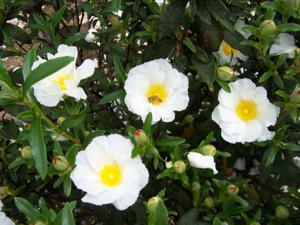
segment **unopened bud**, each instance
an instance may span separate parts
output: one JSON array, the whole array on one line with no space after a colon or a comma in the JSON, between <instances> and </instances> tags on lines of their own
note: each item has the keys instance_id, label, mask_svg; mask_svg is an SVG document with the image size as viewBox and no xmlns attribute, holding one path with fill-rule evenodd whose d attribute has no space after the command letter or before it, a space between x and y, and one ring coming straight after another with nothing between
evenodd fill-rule
<instances>
[{"instance_id":1,"label":"unopened bud","mask_svg":"<svg viewBox=\"0 0 300 225\"><path fill-rule=\"evenodd\" d=\"M199 191L200 191L201 186L199 182L193 182L192 185L192 191L196 192Z\"/></svg>"},{"instance_id":2,"label":"unopened bud","mask_svg":"<svg viewBox=\"0 0 300 225\"><path fill-rule=\"evenodd\" d=\"M213 208L215 204L214 199L210 197L206 197L204 201L204 205L208 208Z\"/></svg>"},{"instance_id":3,"label":"unopened bud","mask_svg":"<svg viewBox=\"0 0 300 225\"><path fill-rule=\"evenodd\" d=\"M0 195L7 195L9 192L9 188L6 186L1 186L0 189Z\"/></svg>"},{"instance_id":4,"label":"unopened bud","mask_svg":"<svg viewBox=\"0 0 300 225\"><path fill-rule=\"evenodd\" d=\"M65 157L61 156L58 156L54 157L52 161L54 168L58 171L63 171L67 170L69 166L69 162L68 161Z\"/></svg>"},{"instance_id":5,"label":"unopened bud","mask_svg":"<svg viewBox=\"0 0 300 225\"><path fill-rule=\"evenodd\" d=\"M60 117L57 119L57 123L60 127L62 124L66 119L65 117Z\"/></svg>"},{"instance_id":6,"label":"unopened bud","mask_svg":"<svg viewBox=\"0 0 300 225\"><path fill-rule=\"evenodd\" d=\"M216 146L214 146L210 144L206 144L208 145L204 145L202 148L201 146L200 153L206 156L214 156L216 155L216 151L217 151L215 147Z\"/></svg>"},{"instance_id":7,"label":"unopened bud","mask_svg":"<svg viewBox=\"0 0 300 225\"><path fill-rule=\"evenodd\" d=\"M259 222L255 221L254 221L249 224L250 225L261 225Z\"/></svg>"},{"instance_id":8,"label":"unopened bud","mask_svg":"<svg viewBox=\"0 0 300 225\"><path fill-rule=\"evenodd\" d=\"M259 30L260 34L266 37L271 37L273 36L276 29L276 25L273 20L267 20L263 21L260 25Z\"/></svg>"},{"instance_id":9,"label":"unopened bud","mask_svg":"<svg viewBox=\"0 0 300 225\"><path fill-rule=\"evenodd\" d=\"M227 81L231 79L234 75L234 73L233 69L229 68L231 67L225 66L221 66L223 67L218 67L217 70L217 78L222 81Z\"/></svg>"},{"instance_id":10,"label":"unopened bud","mask_svg":"<svg viewBox=\"0 0 300 225\"><path fill-rule=\"evenodd\" d=\"M172 168L173 164L173 162L171 161L167 161L166 160L165 165L167 169Z\"/></svg>"},{"instance_id":11,"label":"unopened bud","mask_svg":"<svg viewBox=\"0 0 300 225\"><path fill-rule=\"evenodd\" d=\"M238 186L231 184L227 186L226 193L231 196L236 195L238 194L239 190Z\"/></svg>"},{"instance_id":12,"label":"unopened bud","mask_svg":"<svg viewBox=\"0 0 300 225\"><path fill-rule=\"evenodd\" d=\"M185 172L186 166L186 165L183 161L179 160L177 161L173 164L173 168L175 172L180 174L184 172Z\"/></svg>"},{"instance_id":13,"label":"unopened bud","mask_svg":"<svg viewBox=\"0 0 300 225\"><path fill-rule=\"evenodd\" d=\"M295 104L299 104L300 102L300 87L297 85L290 96L290 101Z\"/></svg>"},{"instance_id":14,"label":"unopened bud","mask_svg":"<svg viewBox=\"0 0 300 225\"><path fill-rule=\"evenodd\" d=\"M143 146L147 144L148 140L148 138L145 132L144 131L139 129L140 130L136 130L134 133L134 138L137 144Z\"/></svg>"},{"instance_id":15,"label":"unopened bud","mask_svg":"<svg viewBox=\"0 0 300 225\"><path fill-rule=\"evenodd\" d=\"M23 158L28 159L32 159L33 158L31 148L30 146L25 146L21 151L21 156L22 154Z\"/></svg>"},{"instance_id":16,"label":"unopened bud","mask_svg":"<svg viewBox=\"0 0 300 225\"><path fill-rule=\"evenodd\" d=\"M285 9L288 10L296 10L298 9L300 4L300 0L286 0L284 1Z\"/></svg>"},{"instance_id":17,"label":"unopened bud","mask_svg":"<svg viewBox=\"0 0 300 225\"><path fill-rule=\"evenodd\" d=\"M154 197L153 197L150 199L149 200L147 203L147 209L149 213L155 213L156 209L157 206L160 201L162 201L162 199L160 197L156 196Z\"/></svg>"},{"instance_id":18,"label":"unopened bud","mask_svg":"<svg viewBox=\"0 0 300 225\"><path fill-rule=\"evenodd\" d=\"M289 211L285 206L279 205L281 206L277 206L275 210L275 214L278 219L280 220L284 220L288 218L289 216Z\"/></svg>"}]
</instances>

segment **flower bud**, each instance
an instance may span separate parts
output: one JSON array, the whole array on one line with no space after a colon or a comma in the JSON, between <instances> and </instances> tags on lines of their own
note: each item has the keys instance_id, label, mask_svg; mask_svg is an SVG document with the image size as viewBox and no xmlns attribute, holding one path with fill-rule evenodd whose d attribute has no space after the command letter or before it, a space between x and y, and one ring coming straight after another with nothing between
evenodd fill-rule
<instances>
[{"instance_id":1,"label":"flower bud","mask_svg":"<svg viewBox=\"0 0 300 225\"><path fill-rule=\"evenodd\" d=\"M213 208L215 204L214 200L212 200L214 199L210 197L206 197L203 204L208 208Z\"/></svg>"},{"instance_id":2,"label":"flower bud","mask_svg":"<svg viewBox=\"0 0 300 225\"><path fill-rule=\"evenodd\" d=\"M69 165L68 161L65 157L61 156L57 156L55 157L54 157L52 161L54 168L58 171L64 171L68 169Z\"/></svg>"},{"instance_id":3,"label":"flower bud","mask_svg":"<svg viewBox=\"0 0 300 225\"><path fill-rule=\"evenodd\" d=\"M171 161L167 161L166 160L165 165L167 169L172 168L173 164L173 162Z\"/></svg>"},{"instance_id":4,"label":"flower bud","mask_svg":"<svg viewBox=\"0 0 300 225\"><path fill-rule=\"evenodd\" d=\"M137 144L143 146L147 144L148 140L148 138L146 134L143 130L138 129L138 131L137 129L134 133L134 138Z\"/></svg>"},{"instance_id":5,"label":"flower bud","mask_svg":"<svg viewBox=\"0 0 300 225\"><path fill-rule=\"evenodd\" d=\"M288 10L296 10L298 9L300 4L300 0L286 0L284 1L285 9Z\"/></svg>"},{"instance_id":6,"label":"flower bud","mask_svg":"<svg viewBox=\"0 0 300 225\"><path fill-rule=\"evenodd\" d=\"M249 224L250 225L261 225L259 222L255 221L254 221Z\"/></svg>"},{"instance_id":7,"label":"flower bud","mask_svg":"<svg viewBox=\"0 0 300 225\"><path fill-rule=\"evenodd\" d=\"M147 209L150 214L153 213L155 213L157 205L159 204L157 203L163 200L159 197L157 196L156 196L154 197L153 197L150 199L149 200L147 203Z\"/></svg>"},{"instance_id":8,"label":"flower bud","mask_svg":"<svg viewBox=\"0 0 300 225\"><path fill-rule=\"evenodd\" d=\"M280 220L284 220L288 218L289 216L289 211L285 206L279 205L281 206L277 206L275 210L275 214L278 219Z\"/></svg>"},{"instance_id":9,"label":"flower bud","mask_svg":"<svg viewBox=\"0 0 300 225\"><path fill-rule=\"evenodd\" d=\"M173 168L176 173L180 174L184 172L185 172L186 166L186 165L183 161L179 160L177 161L173 164Z\"/></svg>"},{"instance_id":10,"label":"flower bud","mask_svg":"<svg viewBox=\"0 0 300 225\"><path fill-rule=\"evenodd\" d=\"M267 20L263 21L260 25L259 30L260 34L266 37L271 37L273 36L276 29L276 25L273 20Z\"/></svg>"},{"instance_id":11,"label":"flower bud","mask_svg":"<svg viewBox=\"0 0 300 225\"><path fill-rule=\"evenodd\" d=\"M226 66L221 66L223 67L218 67L217 70L217 78L222 81L227 81L231 79L234 75L234 72L230 67Z\"/></svg>"},{"instance_id":12,"label":"flower bud","mask_svg":"<svg viewBox=\"0 0 300 225\"><path fill-rule=\"evenodd\" d=\"M214 146L210 144L206 144L208 145L204 145L202 148L201 146L200 153L206 156L214 156L216 155L216 151L217 151L215 147L216 146Z\"/></svg>"},{"instance_id":13,"label":"flower bud","mask_svg":"<svg viewBox=\"0 0 300 225\"><path fill-rule=\"evenodd\" d=\"M227 186L226 193L231 196L236 195L238 194L239 190L238 186L231 184Z\"/></svg>"},{"instance_id":14,"label":"flower bud","mask_svg":"<svg viewBox=\"0 0 300 225\"><path fill-rule=\"evenodd\" d=\"M290 101L295 104L299 104L300 102L300 87L297 85L290 96Z\"/></svg>"},{"instance_id":15,"label":"flower bud","mask_svg":"<svg viewBox=\"0 0 300 225\"><path fill-rule=\"evenodd\" d=\"M199 182L193 182L192 185L192 191L200 191L201 186Z\"/></svg>"},{"instance_id":16,"label":"flower bud","mask_svg":"<svg viewBox=\"0 0 300 225\"><path fill-rule=\"evenodd\" d=\"M57 119L57 123L60 127L62 124L66 119L65 117L60 117Z\"/></svg>"},{"instance_id":17,"label":"flower bud","mask_svg":"<svg viewBox=\"0 0 300 225\"><path fill-rule=\"evenodd\" d=\"M0 195L2 196L3 195L7 195L9 192L9 188L6 186L1 186L0 189Z\"/></svg>"},{"instance_id":18,"label":"flower bud","mask_svg":"<svg viewBox=\"0 0 300 225\"><path fill-rule=\"evenodd\" d=\"M33 158L31 148L30 146L25 146L21 151L21 156L22 154L23 158L28 159L32 159Z\"/></svg>"}]
</instances>

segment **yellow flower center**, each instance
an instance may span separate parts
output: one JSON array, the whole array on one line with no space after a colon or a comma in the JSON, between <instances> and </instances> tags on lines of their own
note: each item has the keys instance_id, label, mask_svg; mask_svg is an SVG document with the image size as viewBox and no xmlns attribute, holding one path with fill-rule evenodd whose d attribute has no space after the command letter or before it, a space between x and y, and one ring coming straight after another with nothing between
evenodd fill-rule
<instances>
[{"instance_id":1,"label":"yellow flower center","mask_svg":"<svg viewBox=\"0 0 300 225\"><path fill-rule=\"evenodd\" d=\"M121 181L122 176L120 168L116 165L106 165L100 172L100 177L102 181L103 184L109 186L109 187L113 187L119 185Z\"/></svg>"},{"instance_id":2,"label":"yellow flower center","mask_svg":"<svg viewBox=\"0 0 300 225\"><path fill-rule=\"evenodd\" d=\"M54 81L53 79L53 82L60 85L60 90L66 90L68 89L65 83L66 80L74 80L72 79L74 78L69 75L65 75L57 77Z\"/></svg>"},{"instance_id":3,"label":"yellow flower center","mask_svg":"<svg viewBox=\"0 0 300 225\"><path fill-rule=\"evenodd\" d=\"M152 85L148 90L146 95L148 99L149 102L154 105L158 105L164 102L167 97L167 93L165 89L162 85Z\"/></svg>"},{"instance_id":4,"label":"yellow flower center","mask_svg":"<svg viewBox=\"0 0 300 225\"><path fill-rule=\"evenodd\" d=\"M257 108L255 102L251 101L241 100L243 101L240 101L236 108L236 113L238 117L242 120L246 122L255 118L257 114Z\"/></svg>"},{"instance_id":5,"label":"yellow flower center","mask_svg":"<svg viewBox=\"0 0 300 225\"><path fill-rule=\"evenodd\" d=\"M225 54L225 55L229 56L233 53L237 53L239 51L235 49L230 46L229 44L225 43L224 42L223 51Z\"/></svg>"}]
</instances>

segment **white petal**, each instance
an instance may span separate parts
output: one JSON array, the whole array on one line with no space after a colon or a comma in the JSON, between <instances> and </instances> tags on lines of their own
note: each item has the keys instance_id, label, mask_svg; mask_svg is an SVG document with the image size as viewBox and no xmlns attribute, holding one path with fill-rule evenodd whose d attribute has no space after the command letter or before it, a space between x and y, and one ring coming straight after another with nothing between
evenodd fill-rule
<instances>
[{"instance_id":1,"label":"white petal","mask_svg":"<svg viewBox=\"0 0 300 225\"><path fill-rule=\"evenodd\" d=\"M116 134L111 134L111 135L107 137L108 147L110 149L114 149L114 155L113 153L114 160L116 160L118 162L125 161L129 159L131 159L131 152L134 147L134 146L129 139L127 139L120 135Z\"/></svg>"},{"instance_id":2,"label":"white petal","mask_svg":"<svg viewBox=\"0 0 300 225\"><path fill-rule=\"evenodd\" d=\"M69 95L67 96L74 97L78 102L78 100L83 99L85 100L87 97L84 91L81 87L76 87L78 88L74 88L69 90L64 91L64 94Z\"/></svg>"},{"instance_id":3,"label":"white petal","mask_svg":"<svg viewBox=\"0 0 300 225\"><path fill-rule=\"evenodd\" d=\"M195 152L190 152L187 156L187 157L189 161L191 166L196 168L207 169L212 169L214 173L215 174L219 172L216 170L216 166L214 161L214 157L212 156L205 156L199 153Z\"/></svg>"},{"instance_id":4,"label":"white petal","mask_svg":"<svg viewBox=\"0 0 300 225\"><path fill-rule=\"evenodd\" d=\"M246 166L245 158L241 157L239 157L236 161L234 165L232 166L235 168L239 170L245 170Z\"/></svg>"},{"instance_id":5,"label":"white petal","mask_svg":"<svg viewBox=\"0 0 300 225\"><path fill-rule=\"evenodd\" d=\"M86 194L82 199L83 202L91 203L97 205L109 204L114 202L122 197L123 191L123 187L120 187L116 188L111 188L104 191L96 195L93 195L89 193Z\"/></svg>"},{"instance_id":6,"label":"white petal","mask_svg":"<svg viewBox=\"0 0 300 225\"><path fill-rule=\"evenodd\" d=\"M38 88L34 88L34 94L36 98L39 103L45 106L52 107L56 106L62 98L63 97L63 93L60 91L59 91L54 95L55 94L51 94L48 92L44 92L48 90Z\"/></svg>"},{"instance_id":7,"label":"white petal","mask_svg":"<svg viewBox=\"0 0 300 225\"><path fill-rule=\"evenodd\" d=\"M86 59L77 69L77 75L78 75L80 79L84 79L91 76L94 73L95 69L96 66L95 61L94 61L90 59Z\"/></svg>"}]
</instances>

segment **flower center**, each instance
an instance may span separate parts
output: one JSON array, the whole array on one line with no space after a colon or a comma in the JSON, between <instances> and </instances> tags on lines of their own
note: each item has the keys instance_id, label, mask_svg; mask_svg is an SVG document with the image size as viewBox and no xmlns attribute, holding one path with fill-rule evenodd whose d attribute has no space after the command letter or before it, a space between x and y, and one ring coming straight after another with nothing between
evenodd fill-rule
<instances>
[{"instance_id":1,"label":"flower center","mask_svg":"<svg viewBox=\"0 0 300 225\"><path fill-rule=\"evenodd\" d=\"M122 176L120 168L116 165L106 165L100 172L100 177L102 181L103 184L109 186L109 187L113 187L119 185L121 181Z\"/></svg>"},{"instance_id":2,"label":"flower center","mask_svg":"<svg viewBox=\"0 0 300 225\"><path fill-rule=\"evenodd\" d=\"M225 54L225 55L229 56L233 53L237 53L239 51L233 48L228 44L224 42L223 51Z\"/></svg>"},{"instance_id":3,"label":"flower center","mask_svg":"<svg viewBox=\"0 0 300 225\"><path fill-rule=\"evenodd\" d=\"M148 90L146 95L148 98L149 103L153 104L154 105L159 105L159 104L164 102L167 96L167 93L165 89L162 85L152 85Z\"/></svg>"},{"instance_id":4,"label":"flower center","mask_svg":"<svg viewBox=\"0 0 300 225\"><path fill-rule=\"evenodd\" d=\"M236 108L236 113L238 117L242 120L246 122L255 118L257 114L257 108L255 102L251 101L241 100L243 101L240 101Z\"/></svg>"},{"instance_id":5,"label":"flower center","mask_svg":"<svg viewBox=\"0 0 300 225\"><path fill-rule=\"evenodd\" d=\"M74 80L72 79L74 78L69 75L65 75L57 77L54 81L53 79L53 82L60 85L60 90L66 90L68 89L65 83L66 80Z\"/></svg>"}]
</instances>

